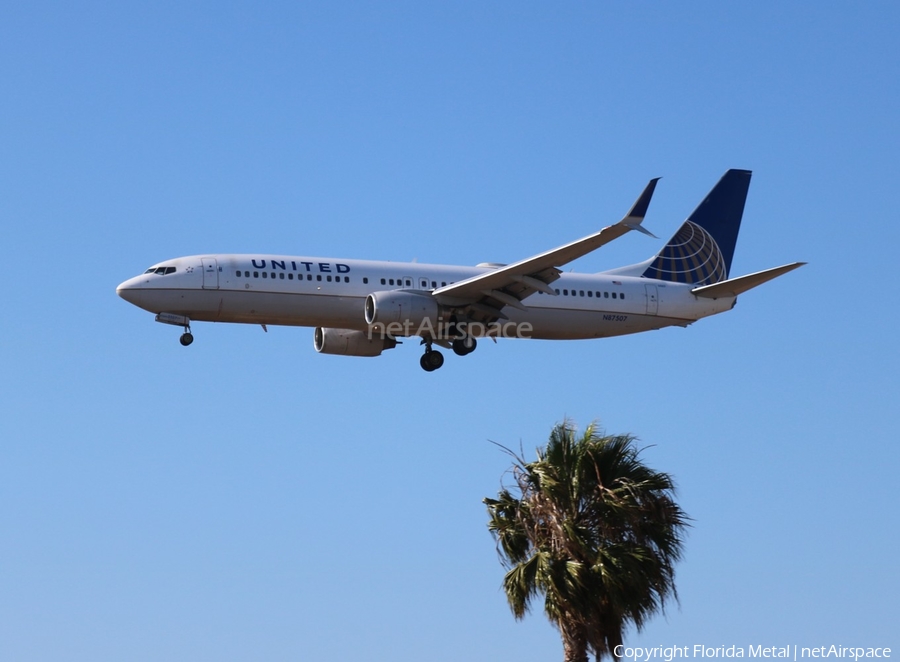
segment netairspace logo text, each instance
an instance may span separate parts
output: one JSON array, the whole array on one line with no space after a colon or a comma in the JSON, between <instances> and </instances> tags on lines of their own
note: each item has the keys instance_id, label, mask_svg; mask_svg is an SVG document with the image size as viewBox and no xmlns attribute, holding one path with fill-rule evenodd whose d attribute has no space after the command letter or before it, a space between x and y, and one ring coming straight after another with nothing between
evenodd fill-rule
<instances>
[{"instance_id":1,"label":"netairspace logo text","mask_svg":"<svg viewBox=\"0 0 900 662\"><path fill-rule=\"evenodd\" d=\"M789 660L839 658L856 662L865 658L891 658L891 649L883 647L849 647L836 645L813 647L803 647L793 644L782 646L751 645L747 646L711 646L697 644L692 646L658 646L649 648L617 646L613 653L619 658L636 662L672 662L679 659L690 658L773 658Z\"/></svg>"}]
</instances>

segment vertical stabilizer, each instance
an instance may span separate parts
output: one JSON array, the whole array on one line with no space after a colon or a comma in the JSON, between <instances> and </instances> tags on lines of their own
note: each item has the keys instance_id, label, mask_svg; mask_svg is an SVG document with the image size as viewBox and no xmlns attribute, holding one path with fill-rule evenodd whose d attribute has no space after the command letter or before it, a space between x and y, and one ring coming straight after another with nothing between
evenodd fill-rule
<instances>
[{"instance_id":1,"label":"vertical stabilizer","mask_svg":"<svg viewBox=\"0 0 900 662\"><path fill-rule=\"evenodd\" d=\"M728 170L643 273L644 277L676 282L704 285L718 282L728 278L750 181L751 170Z\"/></svg>"}]
</instances>

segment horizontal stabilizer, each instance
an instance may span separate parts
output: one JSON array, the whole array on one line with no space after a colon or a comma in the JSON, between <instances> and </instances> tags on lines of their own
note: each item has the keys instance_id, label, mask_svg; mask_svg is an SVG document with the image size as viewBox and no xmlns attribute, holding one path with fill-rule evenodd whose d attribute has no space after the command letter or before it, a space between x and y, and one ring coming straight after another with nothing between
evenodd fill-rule
<instances>
[{"instance_id":1,"label":"horizontal stabilizer","mask_svg":"<svg viewBox=\"0 0 900 662\"><path fill-rule=\"evenodd\" d=\"M805 262L796 262L790 264L723 281L714 284L693 288L692 293L700 297L715 299L726 297L735 297L744 292L806 264Z\"/></svg>"}]
</instances>

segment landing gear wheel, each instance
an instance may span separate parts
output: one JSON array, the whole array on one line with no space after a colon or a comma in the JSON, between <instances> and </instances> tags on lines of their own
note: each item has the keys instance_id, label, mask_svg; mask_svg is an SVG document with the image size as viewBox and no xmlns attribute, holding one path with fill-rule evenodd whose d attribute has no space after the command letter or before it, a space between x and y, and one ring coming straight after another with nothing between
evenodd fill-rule
<instances>
[{"instance_id":1,"label":"landing gear wheel","mask_svg":"<svg viewBox=\"0 0 900 662\"><path fill-rule=\"evenodd\" d=\"M444 364L444 357L440 352L433 350L429 350L420 358L420 365L425 371L430 372L438 369Z\"/></svg>"},{"instance_id":2,"label":"landing gear wheel","mask_svg":"<svg viewBox=\"0 0 900 662\"><path fill-rule=\"evenodd\" d=\"M180 343L184 346L189 346L193 341L193 337L190 332L186 332L181 335L180 339Z\"/></svg>"},{"instance_id":3,"label":"landing gear wheel","mask_svg":"<svg viewBox=\"0 0 900 662\"><path fill-rule=\"evenodd\" d=\"M439 351L433 350L425 354L426 360L430 367L432 371L440 368L444 363L444 357Z\"/></svg>"},{"instance_id":4,"label":"landing gear wheel","mask_svg":"<svg viewBox=\"0 0 900 662\"><path fill-rule=\"evenodd\" d=\"M469 336L452 340L452 350L459 356L464 356L472 352L476 349L477 343L476 338Z\"/></svg>"}]
</instances>

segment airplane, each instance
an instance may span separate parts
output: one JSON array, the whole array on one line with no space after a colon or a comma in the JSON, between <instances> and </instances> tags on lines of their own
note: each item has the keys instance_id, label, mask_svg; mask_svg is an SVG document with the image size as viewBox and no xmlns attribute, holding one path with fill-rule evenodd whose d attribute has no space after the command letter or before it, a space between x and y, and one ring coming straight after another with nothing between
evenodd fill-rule
<instances>
[{"instance_id":1,"label":"airplane","mask_svg":"<svg viewBox=\"0 0 900 662\"><path fill-rule=\"evenodd\" d=\"M512 264L482 263L475 266L463 266L258 254L210 254L169 259L120 284L115 292L125 300L156 315L156 321L182 327L181 345L192 344L191 322L224 322L269 325L314 327L314 349L320 353L373 358L401 343L403 338L418 338L425 348L419 363L428 373L441 367L445 360L435 344L463 357L476 349L478 339L505 337L564 340L609 337L675 326L686 327L697 320L732 309L740 294L806 264L796 262L734 278L728 278L751 177L750 170L729 169L658 254L643 262L598 273L562 272L563 266L634 230L655 237L642 224L659 178L651 180L623 219L593 234Z\"/></svg>"}]
</instances>

